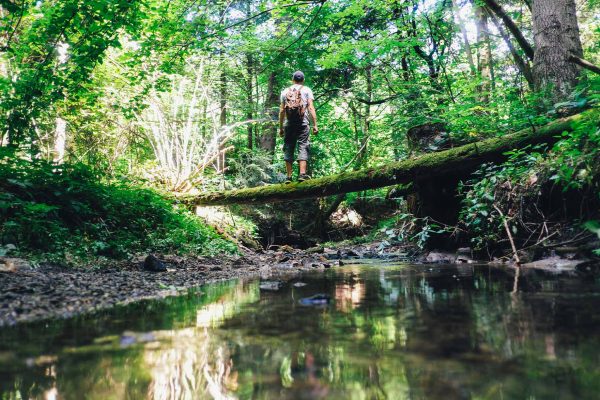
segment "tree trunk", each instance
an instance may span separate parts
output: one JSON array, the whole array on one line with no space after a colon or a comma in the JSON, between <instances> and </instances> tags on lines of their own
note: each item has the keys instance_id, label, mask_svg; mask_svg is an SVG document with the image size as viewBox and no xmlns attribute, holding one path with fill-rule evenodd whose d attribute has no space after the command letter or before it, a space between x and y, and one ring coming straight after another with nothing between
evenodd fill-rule
<instances>
[{"instance_id":1,"label":"tree trunk","mask_svg":"<svg viewBox=\"0 0 600 400\"><path fill-rule=\"evenodd\" d=\"M492 86L493 77L492 60L492 56L490 42L490 37L488 27L487 15L485 11L482 7L476 6L476 19L478 43L478 69L481 81L481 83L478 88L479 94L479 101L485 104L489 103Z\"/></svg>"},{"instance_id":2,"label":"tree trunk","mask_svg":"<svg viewBox=\"0 0 600 400\"><path fill-rule=\"evenodd\" d=\"M362 135L361 139L359 143L357 164L360 168L364 164L368 151L368 144L370 127L371 105L373 89L372 74L372 66L368 65L365 69L366 89L367 101L365 105L362 128Z\"/></svg>"},{"instance_id":3,"label":"tree trunk","mask_svg":"<svg viewBox=\"0 0 600 400\"><path fill-rule=\"evenodd\" d=\"M468 38L466 26L462 20L459 13L460 9L457 4L457 0L452 0L452 8L454 15L456 19L456 22L459 27L462 36L464 49L470 69L471 76L476 74L476 68L470 43Z\"/></svg>"},{"instance_id":4,"label":"tree trunk","mask_svg":"<svg viewBox=\"0 0 600 400\"><path fill-rule=\"evenodd\" d=\"M220 79L220 85L219 89L220 93L220 116L219 120L221 130L225 127L227 123L227 77L224 66L221 66ZM222 142L219 146L219 154L216 159L217 163L217 173L222 173L226 170L225 160L225 156L224 145Z\"/></svg>"},{"instance_id":5,"label":"tree trunk","mask_svg":"<svg viewBox=\"0 0 600 400\"><path fill-rule=\"evenodd\" d=\"M535 86L539 90L551 88L555 102L567 99L577 82L582 68L578 65L569 61L570 56L582 57L583 53L579 35L579 31L574 0L534 0L533 5L533 28L536 51L535 50L533 70Z\"/></svg>"},{"instance_id":6,"label":"tree trunk","mask_svg":"<svg viewBox=\"0 0 600 400\"><path fill-rule=\"evenodd\" d=\"M401 64L402 72L402 76L405 82L409 82L410 80L410 75L408 62L406 54L401 57Z\"/></svg>"},{"instance_id":7,"label":"tree trunk","mask_svg":"<svg viewBox=\"0 0 600 400\"><path fill-rule=\"evenodd\" d=\"M547 125L533 129L526 129L519 132L466 145L435 153L429 153L417 158L392 163L382 166L328 176L299 183L272 185L254 188L212 193L206 193L196 196L182 197L178 200L188 204L205 205L219 205L253 203L262 203L328 196L426 180L435 177L441 178L462 172L466 178L472 171L483 163L503 161L506 157L505 152L541 143L555 143L564 131L571 131L577 123L583 120L599 120L599 110L589 110L577 115L557 120Z\"/></svg>"},{"instance_id":8,"label":"tree trunk","mask_svg":"<svg viewBox=\"0 0 600 400\"><path fill-rule=\"evenodd\" d=\"M246 58L247 76L248 74L247 85L247 112L246 117L248 121L251 121L253 118L253 58L251 53L247 53ZM249 122L247 128L247 149L253 149L253 133L254 123Z\"/></svg>"},{"instance_id":9,"label":"tree trunk","mask_svg":"<svg viewBox=\"0 0 600 400\"><path fill-rule=\"evenodd\" d=\"M53 158L54 163L60 164L64 161L66 144L66 131L67 123L63 118L57 117L55 121L54 147Z\"/></svg>"},{"instance_id":10,"label":"tree trunk","mask_svg":"<svg viewBox=\"0 0 600 400\"><path fill-rule=\"evenodd\" d=\"M270 121L266 124L263 125L263 131L259 139L259 146L260 148L273 154L274 152L278 127L278 120L280 99L277 90L276 72L271 72L268 80L267 97L265 107L265 113Z\"/></svg>"},{"instance_id":11,"label":"tree trunk","mask_svg":"<svg viewBox=\"0 0 600 400\"><path fill-rule=\"evenodd\" d=\"M527 82L530 88L533 89L534 85L532 72L529 63L520 55L510 39L510 38L502 25L494 15L494 14L490 12L489 15L508 48L515 62L515 64Z\"/></svg>"}]
</instances>

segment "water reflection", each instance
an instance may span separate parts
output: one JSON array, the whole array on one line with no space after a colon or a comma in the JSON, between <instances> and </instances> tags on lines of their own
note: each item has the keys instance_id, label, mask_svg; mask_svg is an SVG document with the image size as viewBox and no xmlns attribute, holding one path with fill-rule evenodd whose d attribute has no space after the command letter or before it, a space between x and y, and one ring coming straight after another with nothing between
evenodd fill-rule
<instances>
[{"instance_id":1,"label":"water reflection","mask_svg":"<svg viewBox=\"0 0 600 400\"><path fill-rule=\"evenodd\" d=\"M365 283L360 280L357 273L351 269L347 280L340 281L335 283L335 306L338 311L346 312L350 312L357 307L364 301L365 295Z\"/></svg>"},{"instance_id":2,"label":"water reflection","mask_svg":"<svg viewBox=\"0 0 600 400\"><path fill-rule=\"evenodd\" d=\"M600 285L590 277L551 277L534 273L521 274L517 282L513 271L471 266L444 266L350 267L331 272L325 279L320 274L301 278L308 285L296 287L290 282L277 292L260 292L258 282L230 282L211 286L189 296L129 307L94 317L0 331L0 399L188 399L209 398L306 399L331 398L356 399L457 399L546 398L577 399L596 398L600 385L599 315ZM334 300L328 305L316 307L300 306L299 300L321 292Z\"/></svg>"}]
</instances>

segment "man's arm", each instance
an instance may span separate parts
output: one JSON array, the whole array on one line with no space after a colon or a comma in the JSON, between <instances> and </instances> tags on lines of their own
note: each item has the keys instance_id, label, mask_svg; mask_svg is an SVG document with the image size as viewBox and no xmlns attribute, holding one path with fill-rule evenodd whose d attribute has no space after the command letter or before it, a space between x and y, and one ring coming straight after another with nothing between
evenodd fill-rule
<instances>
[{"instance_id":1,"label":"man's arm","mask_svg":"<svg viewBox=\"0 0 600 400\"><path fill-rule=\"evenodd\" d=\"M314 105L313 99L309 99L308 102L308 108L313 124L313 132L314 134L318 133L317 121L316 112Z\"/></svg>"},{"instance_id":2,"label":"man's arm","mask_svg":"<svg viewBox=\"0 0 600 400\"><path fill-rule=\"evenodd\" d=\"M284 135L283 122L284 124L285 114L284 105L282 102L280 106L279 117L279 133L282 138Z\"/></svg>"}]
</instances>

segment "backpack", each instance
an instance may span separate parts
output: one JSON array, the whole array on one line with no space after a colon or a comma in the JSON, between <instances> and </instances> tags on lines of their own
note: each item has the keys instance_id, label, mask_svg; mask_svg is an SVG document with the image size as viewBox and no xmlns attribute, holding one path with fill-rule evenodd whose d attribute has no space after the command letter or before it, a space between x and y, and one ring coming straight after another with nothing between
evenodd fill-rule
<instances>
[{"instance_id":1,"label":"backpack","mask_svg":"<svg viewBox=\"0 0 600 400\"><path fill-rule=\"evenodd\" d=\"M287 118L290 123L296 125L300 125L303 123L305 112L305 107L304 102L302 97L301 88L289 87L286 93L284 105L284 109L286 113Z\"/></svg>"}]
</instances>

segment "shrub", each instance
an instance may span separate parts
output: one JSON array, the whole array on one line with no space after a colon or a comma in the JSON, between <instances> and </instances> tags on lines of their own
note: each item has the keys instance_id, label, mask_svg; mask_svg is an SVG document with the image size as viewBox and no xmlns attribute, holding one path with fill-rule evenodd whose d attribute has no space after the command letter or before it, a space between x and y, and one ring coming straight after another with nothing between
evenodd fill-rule
<instances>
[{"instance_id":1,"label":"shrub","mask_svg":"<svg viewBox=\"0 0 600 400\"><path fill-rule=\"evenodd\" d=\"M65 164L57 166L41 160L28 161L18 157L14 153L4 149L0 156L0 243L17 245L18 252L58 260L71 257L78 259L100 256L121 258L133 253L153 251L158 252L186 254L205 254L236 251L234 244L225 240L190 212L178 207L153 190L123 181L106 182L99 174L81 164Z\"/></svg>"}]
</instances>

